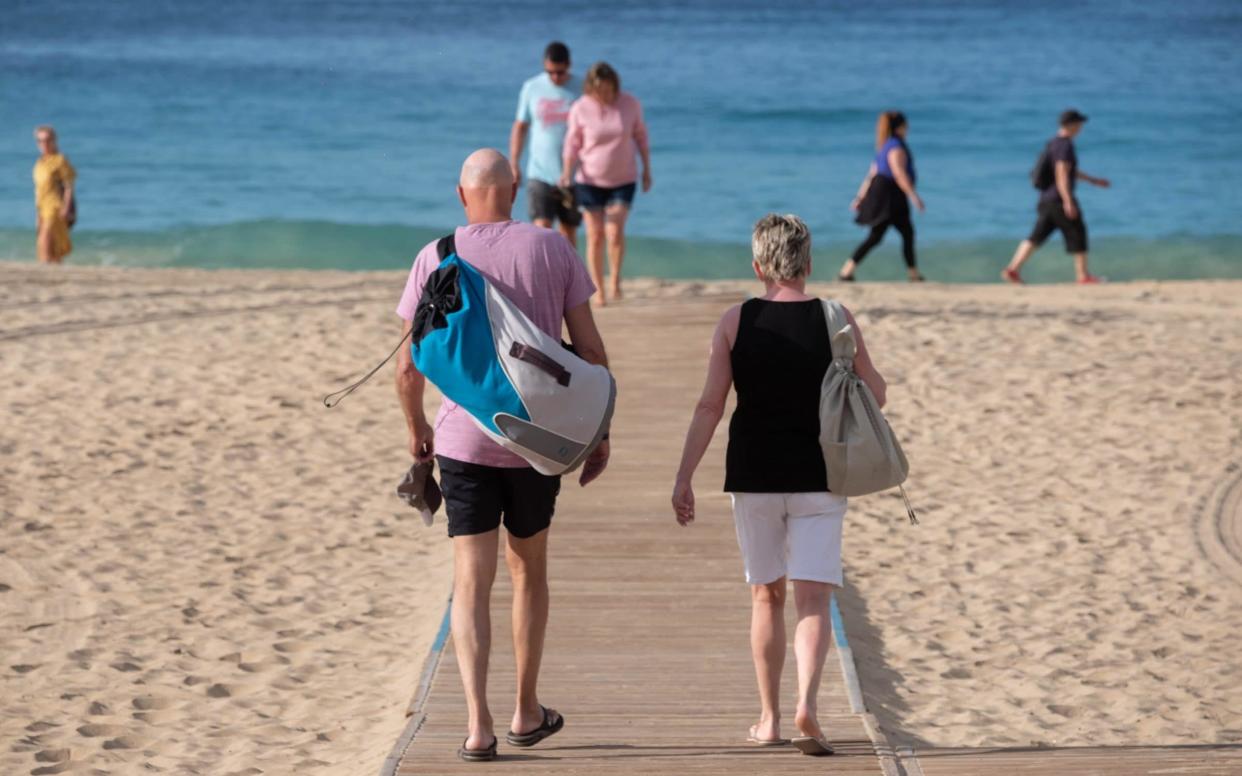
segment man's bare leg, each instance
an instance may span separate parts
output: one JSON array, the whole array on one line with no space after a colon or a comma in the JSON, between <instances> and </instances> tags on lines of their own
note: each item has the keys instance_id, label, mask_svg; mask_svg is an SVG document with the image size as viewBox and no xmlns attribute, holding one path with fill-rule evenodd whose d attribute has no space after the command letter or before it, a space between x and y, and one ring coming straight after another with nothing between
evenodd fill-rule
<instances>
[{"instance_id":1,"label":"man's bare leg","mask_svg":"<svg viewBox=\"0 0 1242 776\"><path fill-rule=\"evenodd\" d=\"M621 281L621 272L626 250L626 244L624 230L629 210L628 206L621 204L613 204L606 209L606 223L605 230L609 259L610 281L610 297L616 301L622 298Z\"/></svg>"},{"instance_id":2,"label":"man's bare leg","mask_svg":"<svg viewBox=\"0 0 1242 776\"><path fill-rule=\"evenodd\" d=\"M798 700L794 722L802 734L815 737L823 736L817 718L817 697L824 664L829 647L830 628L829 609L832 586L826 583L801 580L793 580L797 621L795 637L795 653L798 671Z\"/></svg>"},{"instance_id":3,"label":"man's bare leg","mask_svg":"<svg viewBox=\"0 0 1242 776\"><path fill-rule=\"evenodd\" d=\"M1026 263L1039 247L1039 246L1029 240L1023 240L1019 245L1009 264L1002 273L1002 277L1013 282L1021 282L1019 273L1024 263Z\"/></svg>"},{"instance_id":4,"label":"man's bare leg","mask_svg":"<svg viewBox=\"0 0 1242 776\"><path fill-rule=\"evenodd\" d=\"M512 579L513 593L512 625L514 650L517 672L517 693L516 706L510 730L522 735L538 728L543 722L543 716L537 693L537 685L549 614L549 593L547 575L547 548L549 528L527 538L518 538L508 534L506 559Z\"/></svg>"},{"instance_id":5,"label":"man's bare leg","mask_svg":"<svg viewBox=\"0 0 1242 776\"><path fill-rule=\"evenodd\" d=\"M488 664L491 642L490 611L490 594L496 571L499 528L482 534L454 537L454 589L451 620L455 651L466 697L468 714L468 737L465 744L466 749L487 749L494 740L493 720L488 707L486 693Z\"/></svg>"},{"instance_id":6,"label":"man's bare leg","mask_svg":"<svg viewBox=\"0 0 1242 776\"><path fill-rule=\"evenodd\" d=\"M751 736L761 740L772 740L780 737L780 716L779 691L786 651L786 635L784 613L786 597L786 577L782 577L770 583L751 586L752 597L751 645L761 703L760 721L751 729Z\"/></svg>"},{"instance_id":7,"label":"man's bare leg","mask_svg":"<svg viewBox=\"0 0 1242 776\"><path fill-rule=\"evenodd\" d=\"M1084 252L1073 254L1076 277L1077 281L1081 283L1087 280L1090 276L1088 270L1088 254Z\"/></svg>"}]
</instances>

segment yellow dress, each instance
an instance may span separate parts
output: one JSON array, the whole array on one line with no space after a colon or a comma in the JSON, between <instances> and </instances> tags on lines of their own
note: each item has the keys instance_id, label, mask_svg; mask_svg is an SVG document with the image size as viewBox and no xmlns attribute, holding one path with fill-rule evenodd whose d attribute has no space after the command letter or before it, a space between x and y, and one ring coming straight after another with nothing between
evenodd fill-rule
<instances>
[{"instance_id":1,"label":"yellow dress","mask_svg":"<svg viewBox=\"0 0 1242 776\"><path fill-rule=\"evenodd\" d=\"M62 258L72 250L68 226L61 214L63 203L63 188L74 183L76 176L75 170L63 154L54 154L41 157L36 163L33 170L36 208L44 227L51 230L51 245L52 253L55 258Z\"/></svg>"}]
</instances>

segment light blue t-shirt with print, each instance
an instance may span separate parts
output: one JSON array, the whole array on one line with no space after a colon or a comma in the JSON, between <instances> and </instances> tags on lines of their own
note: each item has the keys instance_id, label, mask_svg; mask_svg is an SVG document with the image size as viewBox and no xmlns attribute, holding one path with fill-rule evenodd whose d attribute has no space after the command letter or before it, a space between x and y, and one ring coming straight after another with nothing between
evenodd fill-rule
<instances>
[{"instance_id":1,"label":"light blue t-shirt with print","mask_svg":"<svg viewBox=\"0 0 1242 776\"><path fill-rule=\"evenodd\" d=\"M521 90L515 119L530 124L530 130L525 175L527 180L538 180L555 186L560 178L562 167L562 150L571 105L581 94L581 85L576 76L571 75L564 87L554 84L547 74L543 73L527 80Z\"/></svg>"}]
</instances>

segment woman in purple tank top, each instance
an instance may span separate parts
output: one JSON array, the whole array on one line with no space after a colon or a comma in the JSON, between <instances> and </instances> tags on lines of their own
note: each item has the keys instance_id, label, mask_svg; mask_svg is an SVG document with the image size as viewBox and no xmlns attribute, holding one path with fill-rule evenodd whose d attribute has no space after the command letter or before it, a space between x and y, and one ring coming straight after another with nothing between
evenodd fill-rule
<instances>
[{"instance_id":1,"label":"woman in purple tank top","mask_svg":"<svg viewBox=\"0 0 1242 776\"><path fill-rule=\"evenodd\" d=\"M911 200L921 213L926 208L915 188L917 178L912 155L905 141L910 126L902 112L886 111L878 117L876 133L877 155L850 208L857 211L856 222L870 228L870 232L839 271L838 280L855 281L855 271L870 250L879 244L889 226L895 227L903 239L903 255L911 283L925 280L917 268L914 245L914 230L910 210Z\"/></svg>"}]
</instances>

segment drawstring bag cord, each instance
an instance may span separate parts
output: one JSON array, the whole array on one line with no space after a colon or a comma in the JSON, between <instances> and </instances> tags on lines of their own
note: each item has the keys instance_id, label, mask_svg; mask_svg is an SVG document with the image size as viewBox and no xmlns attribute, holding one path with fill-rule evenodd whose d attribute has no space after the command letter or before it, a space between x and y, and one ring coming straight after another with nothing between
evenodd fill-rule
<instances>
[{"instance_id":1,"label":"drawstring bag cord","mask_svg":"<svg viewBox=\"0 0 1242 776\"><path fill-rule=\"evenodd\" d=\"M413 332L413 327L403 334L397 345L389 355L361 379L347 387L324 397L323 402L325 407L330 409L336 406L355 390L366 382L388 362L400 349Z\"/></svg>"},{"instance_id":2,"label":"drawstring bag cord","mask_svg":"<svg viewBox=\"0 0 1242 776\"><path fill-rule=\"evenodd\" d=\"M912 525L918 525L919 522L903 485L898 485L907 510L909 520Z\"/></svg>"}]
</instances>

